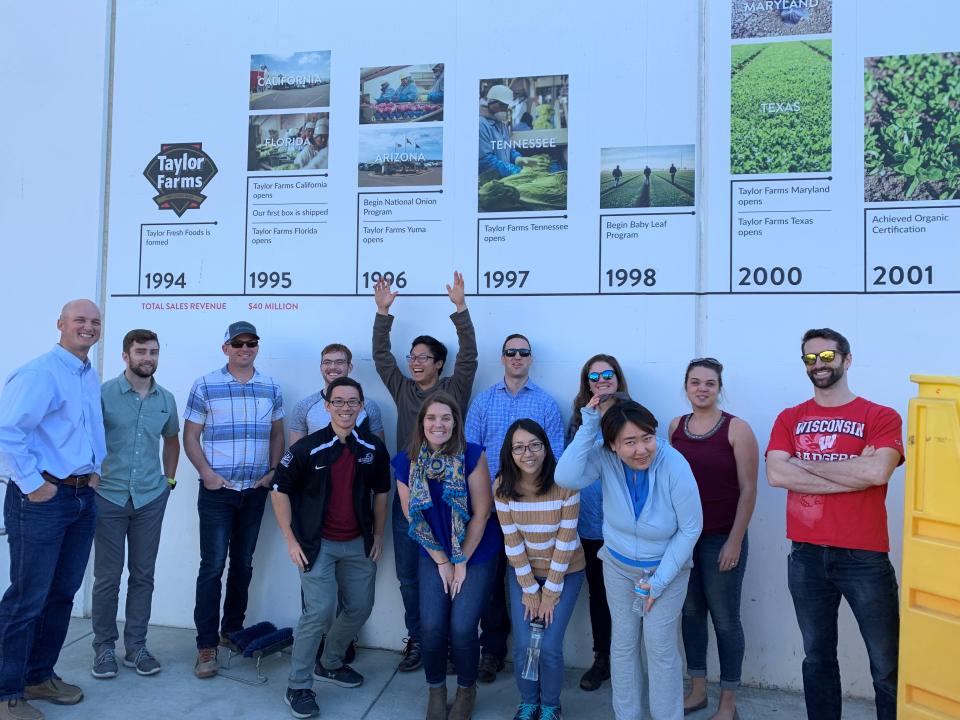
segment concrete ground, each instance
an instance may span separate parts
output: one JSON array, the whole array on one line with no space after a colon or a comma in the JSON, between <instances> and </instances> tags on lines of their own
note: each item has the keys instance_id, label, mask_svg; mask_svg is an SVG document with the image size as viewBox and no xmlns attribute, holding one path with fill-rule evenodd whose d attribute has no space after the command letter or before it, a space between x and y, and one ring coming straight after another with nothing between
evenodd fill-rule
<instances>
[{"instance_id":1,"label":"concrete ground","mask_svg":"<svg viewBox=\"0 0 960 720\"><path fill-rule=\"evenodd\" d=\"M74 619L56 670L65 680L80 684L87 695L82 703L72 707L61 707L39 702L34 704L52 720L67 719L127 720L135 717L224 720L290 718L289 710L282 700L290 664L287 654L267 661L263 670L269 682L256 686L245 685L222 677L198 681L192 673L195 658L194 631L152 626L148 646L164 666L160 675L139 678L134 671L121 666L118 677L108 680L96 680L88 673L93 657L90 619ZM418 720L425 715L426 692L422 672L396 673L397 652L361 648L353 667L366 677L361 688L345 689L324 683L315 683L322 718L341 720ZM787 692L744 687L738 696L739 715L744 720L779 718L790 720L805 718L802 696ZM579 690L578 683L582 670L568 669L563 698L564 716L567 720L612 718L609 683L593 694ZM503 672L493 684L480 686L474 720L512 719L519 697L511 674ZM875 716L872 702L846 699L844 706L845 720L867 720ZM230 672L251 680L257 676L251 660L234 659ZM691 720L709 720L713 711L707 709L688 716ZM715 706L717 687L710 686L711 707ZM451 700L456 683L449 679Z\"/></svg>"}]
</instances>

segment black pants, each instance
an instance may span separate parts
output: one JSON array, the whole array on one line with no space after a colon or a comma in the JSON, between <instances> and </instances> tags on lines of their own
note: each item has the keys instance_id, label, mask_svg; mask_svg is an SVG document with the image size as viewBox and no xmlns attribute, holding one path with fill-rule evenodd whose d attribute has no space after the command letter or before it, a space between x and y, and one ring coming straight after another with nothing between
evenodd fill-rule
<instances>
[{"instance_id":1,"label":"black pants","mask_svg":"<svg viewBox=\"0 0 960 720\"><path fill-rule=\"evenodd\" d=\"M598 557L598 552L603 545L603 541L581 538L581 542L584 552L586 563L586 575L589 591L589 603L590 617L593 639L593 651L609 656L611 639L611 618L607 602L603 573L603 563Z\"/></svg>"}]
</instances>

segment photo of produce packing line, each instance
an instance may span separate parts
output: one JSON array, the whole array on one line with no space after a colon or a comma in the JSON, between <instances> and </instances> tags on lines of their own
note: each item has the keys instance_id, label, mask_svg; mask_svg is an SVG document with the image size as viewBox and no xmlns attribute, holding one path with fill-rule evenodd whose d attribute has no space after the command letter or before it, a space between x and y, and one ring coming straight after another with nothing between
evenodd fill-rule
<instances>
[{"instance_id":1,"label":"photo of produce packing line","mask_svg":"<svg viewBox=\"0 0 960 720\"><path fill-rule=\"evenodd\" d=\"M328 169L329 112L319 113L296 113L249 116L248 171L283 171Z\"/></svg>"},{"instance_id":2,"label":"photo of produce packing line","mask_svg":"<svg viewBox=\"0 0 960 720\"><path fill-rule=\"evenodd\" d=\"M508 212L522 210L564 210L567 206L567 127L569 88L567 75L503 78L481 80L479 90L478 206L479 212Z\"/></svg>"},{"instance_id":3,"label":"photo of produce packing line","mask_svg":"<svg viewBox=\"0 0 960 720\"><path fill-rule=\"evenodd\" d=\"M625 148L605 148L601 149L600 204L601 209L643 207L681 207L694 205L695 191L695 145Z\"/></svg>"},{"instance_id":4,"label":"photo of produce packing line","mask_svg":"<svg viewBox=\"0 0 960 720\"><path fill-rule=\"evenodd\" d=\"M360 124L438 121L443 119L444 87L444 63L362 68L360 79Z\"/></svg>"},{"instance_id":5,"label":"photo of produce packing line","mask_svg":"<svg viewBox=\"0 0 960 720\"><path fill-rule=\"evenodd\" d=\"M731 174L820 172L830 171L832 159L832 43L829 39L733 45L731 57Z\"/></svg>"},{"instance_id":6,"label":"photo of produce packing line","mask_svg":"<svg viewBox=\"0 0 960 720\"><path fill-rule=\"evenodd\" d=\"M865 64L865 201L952 200L960 194L960 52L866 58Z\"/></svg>"}]
</instances>

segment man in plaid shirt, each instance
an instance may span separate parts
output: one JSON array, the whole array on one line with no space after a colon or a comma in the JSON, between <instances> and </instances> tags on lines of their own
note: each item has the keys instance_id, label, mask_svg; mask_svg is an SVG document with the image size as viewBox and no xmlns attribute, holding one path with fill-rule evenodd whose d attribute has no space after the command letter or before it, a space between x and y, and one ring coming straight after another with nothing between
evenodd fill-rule
<instances>
[{"instance_id":1,"label":"man in plaid shirt","mask_svg":"<svg viewBox=\"0 0 960 720\"><path fill-rule=\"evenodd\" d=\"M217 675L217 645L229 645L228 635L243 628L252 571L252 561L269 486L276 466L284 450L282 394L277 382L257 371L253 365L259 349L259 337L253 324L241 321L230 324L221 349L228 359L226 366L201 377L192 386L184 417L184 450L200 476L198 503L200 526L201 563L196 585L195 618L198 652L195 673L200 679ZM228 553L230 558L222 622L220 618L221 580Z\"/></svg>"}]
</instances>

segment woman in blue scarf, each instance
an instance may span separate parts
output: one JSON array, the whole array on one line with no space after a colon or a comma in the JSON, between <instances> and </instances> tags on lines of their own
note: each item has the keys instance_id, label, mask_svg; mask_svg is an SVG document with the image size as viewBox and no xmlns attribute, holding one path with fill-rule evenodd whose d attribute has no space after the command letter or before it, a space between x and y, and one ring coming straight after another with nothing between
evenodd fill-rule
<instances>
[{"instance_id":1,"label":"woman in blue scarf","mask_svg":"<svg viewBox=\"0 0 960 720\"><path fill-rule=\"evenodd\" d=\"M425 676L429 687L426 720L446 720L446 669L449 645L457 672L458 691L449 715L450 720L469 720L473 710L480 650L477 630L480 614L489 594L495 571L495 556L503 542L496 517L491 514L492 500L490 477L483 447L465 441L461 410L451 395L439 391L426 399L420 409L409 449L397 454L392 463L398 479L397 490L403 510L410 523L409 535L420 545L419 587Z\"/></svg>"}]
</instances>

